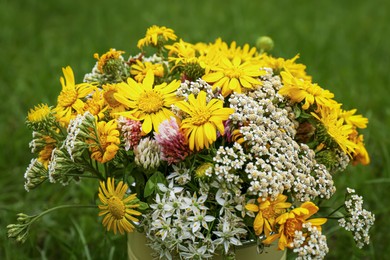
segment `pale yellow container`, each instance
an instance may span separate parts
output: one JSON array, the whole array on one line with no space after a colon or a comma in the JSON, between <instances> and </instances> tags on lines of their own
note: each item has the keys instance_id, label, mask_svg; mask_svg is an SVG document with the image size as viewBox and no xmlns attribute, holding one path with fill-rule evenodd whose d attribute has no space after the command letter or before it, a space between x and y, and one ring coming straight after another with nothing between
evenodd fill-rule
<instances>
[{"instance_id":1,"label":"pale yellow container","mask_svg":"<svg viewBox=\"0 0 390 260\"><path fill-rule=\"evenodd\" d=\"M266 248L262 254L258 254L255 246L250 246L236 249L236 260L263 260L267 259L272 260L286 260L286 250L284 251L277 250L276 245ZM142 233L137 232L133 232L128 234L128 260L153 260L151 255L152 251L146 244L146 236ZM217 260L222 260L222 256L216 256L212 259Z\"/></svg>"}]
</instances>

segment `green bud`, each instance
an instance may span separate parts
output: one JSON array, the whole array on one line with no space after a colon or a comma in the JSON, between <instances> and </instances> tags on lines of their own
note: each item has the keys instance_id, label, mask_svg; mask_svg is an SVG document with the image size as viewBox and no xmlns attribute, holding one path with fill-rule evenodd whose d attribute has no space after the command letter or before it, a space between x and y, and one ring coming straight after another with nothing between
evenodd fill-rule
<instances>
[{"instance_id":1,"label":"green bud","mask_svg":"<svg viewBox=\"0 0 390 260\"><path fill-rule=\"evenodd\" d=\"M26 232L23 233L16 237L16 241L22 243L24 243L26 241L28 233Z\"/></svg>"},{"instance_id":2,"label":"green bud","mask_svg":"<svg viewBox=\"0 0 390 260\"><path fill-rule=\"evenodd\" d=\"M17 213L17 221L22 223L26 223L30 218L30 216L27 216L29 215L23 213L19 213L18 215Z\"/></svg>"},{"instance_id":3,"label":"green bud","mask_svg":"<svg viewBox=\"0 0 390 260\"><path fill-rule=\"evenodd\" d=\"M201 67L199 63L195 62L193 63L189 63L184 66L184 75L186 79L190 80L195 81L203 76L205 72L205 69Z\"/></svg>"},{"instance_id":4,"label":"green bud","mask_svg":"<svg viewBox=\"0 0 390 260\"><path fill-rule=\"evenodd\" d=\"M267 36L262 36L258 38L256 42L256 47L262 52L268 52L272 50L274 46L274 42L273 42L272 38L271 38Z\"/></svg>"}]
</instances>

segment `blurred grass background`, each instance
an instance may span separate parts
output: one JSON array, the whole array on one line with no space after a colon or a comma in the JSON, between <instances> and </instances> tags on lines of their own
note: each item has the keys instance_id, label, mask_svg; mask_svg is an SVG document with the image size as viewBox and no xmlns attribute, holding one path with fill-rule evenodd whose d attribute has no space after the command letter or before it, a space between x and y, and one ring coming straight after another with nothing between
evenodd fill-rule
<instances>
[{"instance_id":1,"label":"blurred grass background","mask_svg":"<svg viewBox=\"0 0 390 260\"><path fill-rule=\"evenodd\" d=\"M170 27L184 40L210 42L219 37L228 42L235 40L240 44L248 43L254 46L257 36L270 35L275 41L274 55L289 58L300 52L301 57L299 61L307 65L307 71L321 87L331 90L345 109L357 108L358 112L369 118L369 127L364 131L366 146L371 155L372 163L366 167L350 167L346 172L335 177L339 188L350 186L365 198L366 207L376 214L376 225L372 230L371 244L362 250L357 249L350 234L339 230L326 229L330 249L327 259L382 259L389 254L390 226L387 217L390 213L390 142L388 136L390 121L389 83L390 51L390 2L386 0L351 0L337 1L283 0L275 1L235 0L197 1L176 0L166 1L113 0L109 1L75 0L44 1L40 0L0 0L0 156L0 259L125 259L125 237L105 234L95 209L58 211L46 217L33 227L28 241L21 246L7 239L5 226L16 221L16 213L35 214L47 208L66 203L93 203L95 184L84 186L74 185L64 188L60 185L46 184L36 190L25 192L23 175L32 157L28 147L32 134L23 123L28 110L38 103L44 102L55 106L60 87L61 68L69 65L74 69L77 82L81 82L84 74L90 71L95 62L93 56L95 52L102 54L112 47L129 53L137 53L136 41L143 36L147 28L153 24Z\"/></svg>"}]
</instances>

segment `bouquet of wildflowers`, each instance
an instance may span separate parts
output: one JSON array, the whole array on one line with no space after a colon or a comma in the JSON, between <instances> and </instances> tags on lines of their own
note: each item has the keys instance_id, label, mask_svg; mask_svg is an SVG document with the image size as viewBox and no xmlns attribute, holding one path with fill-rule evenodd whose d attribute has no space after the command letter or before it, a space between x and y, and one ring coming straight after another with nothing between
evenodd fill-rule
<instances>
[{"instance_id":1,"label":"bouquet of wildflowers","mask_svg":"<svg viewBox=\"0 0 390 260\"><path fill-rule=\"evenodd\" d=\"M347 188L345 204L331 211L324 201L330 199L335 192L334 177L350 164L368 164L370 160L359 130L366 127L368 119L356 113L356 109L346 110L334 98L333 94L312 81L303 64L297 63L298 55L291 59L275 58L268 53L273 42L268 38L261 38L256 47L238 46L234 41L230 45L220 39L210 43L190 43L178 38L171 28L152 26L138 42L139 53L125 57L123 51L112 49L101 55L95 53L96 63L91 72L85 75L82 83L76 83L71 67L63 68L62 87L56 105L40 104L29 111L26 122L32 133L31 150L35 155L25 173L25 187L28 192L45 183L60 183L68 185L96 180L97 203L103 226L113 233L144 232L157 258L206 259L218 254L234 258L235 248L248 241L255 241L261 247L276 243L279 250L292 250L298 259L323 258L328 251L326 238L322 233L322 225L337 217L340 226L352 232L358 247L369 243L369 230L374 222L374 215L363 208L363 200L352 188ZM44 213L33 216L19 213L17 224L8 225L8 235L25 242L30 225Z\"/></svg>"}]
</instances>

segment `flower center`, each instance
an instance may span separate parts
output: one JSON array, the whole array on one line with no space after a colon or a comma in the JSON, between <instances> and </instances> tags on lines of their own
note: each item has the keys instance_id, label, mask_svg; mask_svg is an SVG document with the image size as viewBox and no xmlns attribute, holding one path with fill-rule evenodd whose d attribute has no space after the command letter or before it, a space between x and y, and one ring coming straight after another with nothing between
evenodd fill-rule
<instances>
[{"instance_id":1,"label":"flower center","mask_svg":"<svg viewBox=\"0 0 390 260\"><path fill-rule=\"evenodd\" d=\"M265 208L263 211L262 209L262 214L265 219L269 219L274 217L275 216L275 212L273 207L269 207Z\"/></svg>"},{"instance_id":2,"label":"flower center","mask_svg":"<svg viewBox=\"0 0 390 260\"><path fill-rule=\"evenodd\" d=\"M143 111L149 114L150 113L154 113L162 109L164 102L162 95L158 92L156 92L152 90L153 91L147 91L142 93L138 101L138 107Z\"/></svg>"},{"instance_id":3,"label":"flower center","mask_svg":"<svg viewBox=\"0 0 390 260\"><path fill-rule=\"evenodd\" d=\"M192 120L192 124L196 125L197 126L202 125L209 121L209 120L211 116L210 112L205 108L198 108L194 115L193 114Z\"/></svg>"},{"instance_id":4,"label":"flower center","mask_svg":"<svg viewBox=\"0 0 390 260\"><path fill-rule=\"evenodd\" d=\"M121 199L120 199L116 196L112 196L108 201L108 208L110 212L115 219L121 219L124 217L125 213L125 206Z\"/></svg>"},{"instance_id":5,"label":"flower center","mask_svg":"<svg viewBox=\"0 0 390 260\"><path fill-rule=\"evenodd\" d=\"M114 98L114 94L118 92L114 90L109 90L103 94L103 96L105 100L111 108L115 108L120 106L122 104L120 103Z\"/></svg>"},{"instance_id":6,"label":"flower center","mask_svg":"<svg viewBox=\"0 0 390 260\"><path fill-rule=\"evenodd\" d=\"M241 74L241 71L237 68L229 68L231 69L227 69L225 72L225 75L230 78L240 78Z\"/></svg>"},{"instance_id":7,"label":"flower center","mask_svg":"<svg viewBox=\"0 0 390 260\"><path fill-rule=\"evenodd\" d=\"M302 228L302 222L294 218L295 219L288 219L285 224L285 228L284 232L286 236L290 237L294 237L295 231L297 230L301 230Z\"/></svg>"},{"instance_id":8,"label":"flower center","mask_svg":"<svg viewBox=\"0 0 390 260\"><path fill-rule=\"evenodd\" d=\"M70 107L74 104L77 99L78 95L76 89L70 88L68 89L66 89L62 90L58 98L58 102L60 106L65 107Z\"/></svg>"}]
</instances>

